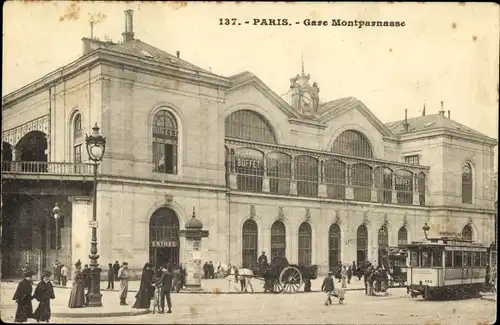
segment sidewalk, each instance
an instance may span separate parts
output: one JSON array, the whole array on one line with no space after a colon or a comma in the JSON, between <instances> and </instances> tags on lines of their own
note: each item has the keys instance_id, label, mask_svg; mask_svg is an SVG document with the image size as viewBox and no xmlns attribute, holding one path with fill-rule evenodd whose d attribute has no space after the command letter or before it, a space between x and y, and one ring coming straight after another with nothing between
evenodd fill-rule
<instances>
[{"instance_id":1,"label":"sidewalk","mask_svg":"<svg viewBox=\"0 0 500 325\"><path fill-rule=\"evenodd\" d=\"M201 284L202 292L188 292L181 290L178 294L209 294L213 293L230 294L238 294L240 289L239 283L237 286L234 282L231 282L232 288L229 287L230 282L225 279L202 279ZM364 290L364 283L356 278L351 280L351 284L347 285L346 291ZM263 282L258 279L252 279L251 282L255 293L264 293ZM311 281L311 286L312 292L320 292L321 286L323 281L323 277ZM102 282L100 287L102 293L111 291L118 292L119 286L119 282L114 282L114 289L111 290L107 289L107 282ZM140 281L129 281L128 288L128 292L137 292L140 285ZM17 286L18 281L2 281L2 285L5 284ZM69 281L66 287L55 285L55 287L63 289L71 289L71 281ZM298 293L304 293L304 286L300 286ZM336 279L335 286L340 289L340 284Z\"/></svg>"}]
</instances>

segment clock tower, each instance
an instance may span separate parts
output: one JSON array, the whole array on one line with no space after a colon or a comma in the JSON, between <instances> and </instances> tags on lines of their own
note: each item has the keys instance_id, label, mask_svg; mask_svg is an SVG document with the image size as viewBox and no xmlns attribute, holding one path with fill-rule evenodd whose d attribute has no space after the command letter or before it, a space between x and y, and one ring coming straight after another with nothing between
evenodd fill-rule
<instances>
[{"instance_id":1,"label":"clock tower","mask_svg":"<svg viewBox=\"0 0 500 325\"><path fill-rule=\"evenodd\" d=\"M305 117L312 117L318 112L319 100L319 87L315 81L311 86L309 83L310 79L310 75L304 73L304 63L302 59L302 74L290 79L291 98L291 105Z\"/></svg>"}]
</instances>

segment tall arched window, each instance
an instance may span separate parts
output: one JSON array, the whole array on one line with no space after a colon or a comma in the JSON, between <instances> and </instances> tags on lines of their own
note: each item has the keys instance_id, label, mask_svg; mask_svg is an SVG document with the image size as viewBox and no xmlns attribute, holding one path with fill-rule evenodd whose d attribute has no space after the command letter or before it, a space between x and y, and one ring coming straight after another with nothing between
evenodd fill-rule
<instances>
[{"instance_id":1,"label":"tall arched window","mask_svg":"<svg viewBox=\"0 0 500 325\"><path fill-rule=\"evenodd\" d=\"M462 231L462 236L464 239L472 241L473 237L473 231L471 226L469 225L465 225Z\"/></svg>"},{"instance_id":2,"label":"tall arched window","mask_svg":"<svg viewBox=\"0 0 500 325\"><path fill-rule=\"evenodd\" d=\"M361 265L360 264L368 259L368 233L367 229L365 225L360 225L357 230L357 265Z\"/></svg>"},{"instance_id":3,"label":"tall arched window","mask_svg":"<svg viewBox=\"0 0 500 325\"><path fill-rule=\"evenodd\" d=\"M248 148L240 148L235 151L235 171L237 175L237 182L238 190L243 191L262 192L262 188L264 171L264 157L263 153L257 150Z\"/></svg>"},{"instance_id":4,"label":"tall arched window","mask_svg":"<svg viewBox=\"0 0 500 325\"><path fill-rule=\"evenodd\" d=\"M388 235L388 231L386 227L387 226L383 226L379 229L378 234L378 265L380 266L382 262L381 258L384 254L384 250L388 247L388 240L389 242Z\"/></svg>"},{"instance_id":5,"label":"tall arched window","mask_svg":"<svg viewBox=\"0 0 500 325\"><path fill-rule=\"evenodd\" d=\"M345 199L346 193L346 165L344 162L337 160L331 159L325 161L325 182L327 186L327 194L328 198L337 199Z\"/></svg>"},{"instance_id":6,"label":"tall arched window","mask_svg":"<svg viewBox=\"0 0 500 325\"><path fill-rule=\"evenodd\" d=\"M340 227L336 224L332 224L329 229L329 270L332 271L338 267L341 262L341 234Z\"/></svg>"},{"instance_id":7,"label":"tall arched window","mask_svg":"<svg viewBox=\"0 0 500 325\"><path fill-rule=\"evenodd\" d=\"M304 222L299 226L298 237L298 260L299 264L306 265L312 265L312 231L310 226L308 222Z\"/></svg>"},{"instance_id":8,"label":"tall arched window","mask_svg":"<svg viewBox=\"0 0 500 325\"><path fill-rule=\"evenodd\" d=\"M466 203L471 204L473 203L473 176L471 164L467 163L463 166L462 171L462 203Z\"/></svg>"},{"instance_id":9,"label":"tall arched window","mask_svg":"<svg viewBox=\"0 0 500 325\"><path fill-rule=\"evenodd\" d=\"M81 163L82 161L83 136L82 125L82 121L81 114L77 113L74 119L73 124L73 155L74 163Z\"/></svg>"},{"instance_id":10,"label":"tall arched window","mask_svg":"<svg viewBox=\"0 0 500 325\"><path fill-rule=\"evenodd\" d=\"M334 142L331 151L335 153L359 157L369 158L373 158L373 154L372 147L370 142L361 132L353 130L346 130L341 133Z\"/></svg>"},{"instance_id":11,"label":"tall arched window","mask_svg":"<svg viewBox=\"0 0 500 325\"><path fill-rule=\"evenodd\" d=\"M257 225L255 221L249 219L243 224L242 231L243 246L242 249L242 267L248 267L251 265L256 265L258 256L258 229Z\"/></svg>"},{"instance_id":12,"label":"tall arched window","mask_svg":"<svg viewBox=\"0 0 500 325\"><path fill-rule=\"evenodd\" d=\"M299 156L295 158L295 162L294 166L295 168L294 175L297 182L297 195L302 196L316 197L318 194L318 162L315 158L308 156Z\"/></svg>"},{"instance_id":13,"label":"tall arched window","mask_svg":"<svg viewBox=\"0 0 500 325\"><path fill-rule=\"evenodd\" d=\"M392 203L392 195L393 175L392 170L388 168L384 167L379 167L375 169L375 186L377 189L377 202L382 203Z\"/></svg>"},{"instance_id":14,"label":"tall arched window","mask_svg":"<svg viewBox=\"0 0 500 325\"><path fill-rule=\"evenodd\" d=\"M225 119L225 135L226 137L259 142L271 143L275 144L277 141L272 127L268 121L261 115L251 110L239 110L232 113Z\"/></svg>"},{"instance_id":15,"label":"tall arched window","mask_svg":"<svg viewBox=\"0 0 500 325\"><path fill-rule=\"evenodd\" d=\"M405 227L401 227L398 232L398 245L404 245L408 243L408 233L406 228Z\"/></svg>"},{"instance_id":16,"label":"tall arched window","mask_svg":"<svg viewBox=\"0 0 500 325\"><path fill-rule=\"evenodd\" d=\"M172 174L177 174L178 134L178 124L173 114L166 110L161 110L155 114L152 125L153 145L153 171L158 172Z\"/></svg>"},{"instance_id":17,"label":"tall arched window","mask_svg":"<svg viewBox=\"0 0 500 325\"><path fill-rule=\"evenodd\" d=\"M290 185L291 175L292 161L290 156L286 154L278 152L273 152L268 155L267 162L267 169L268 167L267 175L269 179L269 185L271 193L282 194L286 195L290 194Z\"/></svg>"},{"instance_id":18,"label":"tall arched window","mask_svg":"<svg viewBox=\"0 0 500 325\"><path fill-rule=\"evenodd\" d=\"M372 178L372 168L365 164L360 163L356 163L351 166L351 179L354 195L354 200L359 201L371 201L371 192L373 179Z\"/></svg>"},{"instance_id":19,"label":"tall arched window","mask_svg":"<svg viewBox=\"0 0 500 325\"><path fill-rule=\"evenodd\" d=\"M395 172L395 189L397 192L397 202L400 204L413 204L413 175L411 172L404 170L399 170Z\"/></svg>"},{"instance_id":20,"label":"tall arched window","mask_svg":"<svg viewBox=\"0 0 500 325\"><path fill-rule=\"evenodd\" d=\"M423 206L425 205L425 201L426 183L426 177L424 173L422 172L417 175L417 187L419 195L419 205Z\"/></svg>"},{"instance_id":21,"label":"tall arched window","mask_svg":"<svg viewBox=\"0 0 500 325\"><path fill-rule=\"evenodd\" d=\"M275 221L271 228L271 259L277 256L282 257L286 257L286 231L284 223L280 221Z\"/></svg>"}]
</instances>

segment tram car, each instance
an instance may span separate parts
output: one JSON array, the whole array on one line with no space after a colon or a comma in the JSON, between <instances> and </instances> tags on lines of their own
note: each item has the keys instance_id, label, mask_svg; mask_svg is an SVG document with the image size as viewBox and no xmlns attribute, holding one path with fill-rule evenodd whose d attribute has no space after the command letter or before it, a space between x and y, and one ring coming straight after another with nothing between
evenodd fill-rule
<instances>
[{"instance_id":1,"label":"tram car","mask_svg":"<svg viewBox=\"0 0 500 325\"><path fill-rule=\"evenodd\" d=\"M414 242L410 244L402 245L408 250L407 273L407 289L413 298L421 296L425 299L436 297L449 298L459 296L476 296L487 289L490 284L490 259L493 251L491 247L460 238L448 237L442 237L433 239L428 239L424 242Z\"/></svg>"}]
</instances>

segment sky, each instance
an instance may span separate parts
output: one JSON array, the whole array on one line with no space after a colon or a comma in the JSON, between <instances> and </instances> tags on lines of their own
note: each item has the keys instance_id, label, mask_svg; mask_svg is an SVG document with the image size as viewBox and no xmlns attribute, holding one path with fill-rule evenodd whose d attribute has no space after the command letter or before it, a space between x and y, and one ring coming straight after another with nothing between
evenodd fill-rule
<instances>
[{"instance_id":1,"label":"sky","mask_svg":"<svg viewBox=\"0 0 500 325\"><path fill-rule=\"evenodd\" d=\"M252 72L280 96L289 90L289 79L301 71L301 57L303 57L305 70L320 87L320 100L327 101L349 96L359 98L383 123L404 119L404 110L408 108L408 117L419 116L425 103L427 114L437 113L443 100L445 111L450 110L452 119L494 138L498 138L499 7L495 4L479 3L371 3L247 3L81 2L58 1L50 2L30 2L12 1L4 4L3 19L3 96L78 58L82 50L81 38L90 36L89 22L91 15L102 20L94 26L94 36L119 42L124 28L124 9L134 9L134 30L136 38L173 54L180 50L181 58L220 75L229 76L246 70ZM331 26L331 19L360 20L392 20L405 21L405 27L367 27L359 28ZM254 18L285 18L294 23L290 26L256 26L252 24ZM219 26L219 18L236 18L238 22L250 21L250 24ZM314 20L326 20L330 26L304 26L303 21L308 18Z\"/></svg>"}]
</instances>

